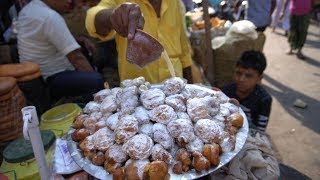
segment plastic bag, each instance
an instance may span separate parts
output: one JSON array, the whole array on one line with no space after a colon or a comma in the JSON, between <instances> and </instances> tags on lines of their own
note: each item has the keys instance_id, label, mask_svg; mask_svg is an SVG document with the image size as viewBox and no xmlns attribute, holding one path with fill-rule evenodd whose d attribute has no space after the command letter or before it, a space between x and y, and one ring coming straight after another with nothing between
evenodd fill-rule
<instances>
[{"instance_id":1,"label":"plastic bag","mask_svg":"<svg viewBox=\"0 0 320 180\"><path fill-rule=\"evenodd\" d=\"M53 172L56 174L71 174L78 171L82 170L76 163L71 156L67 146L67 141L63 139L56 139L56 146L54 155L53 166Z\"/></svg>"}]
</instances>

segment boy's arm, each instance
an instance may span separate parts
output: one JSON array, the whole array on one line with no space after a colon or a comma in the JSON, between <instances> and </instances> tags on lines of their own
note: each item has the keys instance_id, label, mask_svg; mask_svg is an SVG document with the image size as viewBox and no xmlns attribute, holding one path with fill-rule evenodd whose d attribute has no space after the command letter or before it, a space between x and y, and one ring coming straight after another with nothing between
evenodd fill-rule
<instances>
[{"instance_id":1,"label":"boy's arm","mask_svg":"<svg viewBox=\"0 0 320 180\"><path fill-rule=\"evenodd\" d=\"M258 112L258 118L255 124L259 130L264 131L265 131L266 128L268 124L269 118L269 117L271 110L272 99L269 95L261 100L260 108L260 112Z\"/></svg>"}]
</instances>

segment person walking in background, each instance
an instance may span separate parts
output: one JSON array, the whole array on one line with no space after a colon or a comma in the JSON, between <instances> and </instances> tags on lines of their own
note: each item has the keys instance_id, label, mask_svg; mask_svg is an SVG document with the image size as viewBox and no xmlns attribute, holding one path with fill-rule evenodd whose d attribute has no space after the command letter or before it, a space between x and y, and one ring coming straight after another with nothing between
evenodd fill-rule
<instances>
[{"instance_id":1,"label":"person walking in background","mask_svg":"<svg viewBox=\"0 0 320 180\"><path fill-rule=\"evenodd\" d=\"M194 9L195 7L195 3L191 0L182 0L183 3L185 7L186 11L190 11Z\"/></svg>"},{"instance_id":2,"label":"person walking in background","mask_svg":"<svg viewBox=\"0 0 320 180\"><path fill-rule=\"evenodd\" d=\"M276 0L248 0L245 19L250 21L256 26L256 30L260 32L264 32L267 26L269 26L269 25L271 21L271 16L273 12L276 5Z\"/></svg>"},{"instance_id":3,"label":"person walking in background","mask_svg":"<svg viewBox=\"0 0 320 180\"><path fill-rule=\"evenodd\" d=\"M303 47L306 40L311 15L310 14L312 7L313 2L312 0L285 0L285 2L281 12L280 19L283 19L285 14L285 8L289 2L290 1L290 26L288 40L290 47L288 51L286 53L290 55L293 54L293 50L297 50L297 54L296 54L299 59L305 59L305 57L302 52L302 47Z\"/></svg>"},{"instance_id":4,"label":"person walking in background","mask_svg":"<svg viewBox=\"0 0 320 180\"><path fill-rule=\"evenodd\" d=\"M286 35L287 37L290 26L290 12L288 3L286 7L282 7L284 6L284 0L277 0L277 4L275 10L272 15L272 23L271 21L272 32L274 32L277 27L278 27L282 28L285 32L285 37ZM280 20L280 15L282 8L285 8L285 13L283 18L281 19Z\"/></svg>"},{"instance_id":5,"label":"person walking in background","mask_svg":"<svg viewBox=\"0 0 320 180\"><path fill-rule=\"evenodd\" d=\"M211 7L212 6L216 12L217 10L218 12L220 5L220 4L222 0L208 0L208 1Z\"/></svg>"}]
</instances>

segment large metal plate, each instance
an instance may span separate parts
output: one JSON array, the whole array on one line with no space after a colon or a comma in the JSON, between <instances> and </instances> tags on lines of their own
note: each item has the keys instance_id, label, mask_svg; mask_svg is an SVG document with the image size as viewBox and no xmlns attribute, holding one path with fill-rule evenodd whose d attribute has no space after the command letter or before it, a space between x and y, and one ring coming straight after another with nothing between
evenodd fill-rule
<instances>
[{"instance_id":1,"label":"large metal plate","mask_svg":"<svg viewBox=\"0 0 320 180\"><path fill-rule=\"evenodd\" d=\"M229 162L237 155L244 145L248 135L249 129L248 122L245 114L240 107L240 112L244 118L244 122L242 127L236 135L236 143L234 151L229 152L227 153L223 153L220 157L220 164L216 167L211 168L208 170L200 172L201 173L197 172L193 169L185 173L180 175L173 173L170 168L169 174L170 172L170 179L178 180L193 179L199 178L203 176L207 175L215 171L225 165ZM88 159L84 158L81 151L78 147L78 143L72 140L71 135L74 129L70 129L67 135L67 143L69 151L71 155L74 160L82 169L98 179L104 180L108 179L112 179L112 175L109 174L103 167L94 165ZM185 88L194 88L214 94L212 93L216 92L206 87L195 85L188 84ZM153 87L161 88L161 85L153 85Z\"/></svg>"}]
</instances>

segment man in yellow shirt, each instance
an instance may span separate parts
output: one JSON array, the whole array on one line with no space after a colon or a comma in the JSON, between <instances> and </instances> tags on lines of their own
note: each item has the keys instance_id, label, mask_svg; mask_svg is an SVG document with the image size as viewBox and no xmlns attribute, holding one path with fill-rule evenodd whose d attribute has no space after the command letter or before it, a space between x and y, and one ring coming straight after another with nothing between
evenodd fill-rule
<instances>
[{"instance_id":1,"label":"man in yellow shirt","mask_svg":"<svg viewBox=\"0 0 320 180\"><path fill-rule=\"evenodd\" d=\"M142 69L140 69L133 65L127 62L126 57L127 38L132 39L136 29L142 29L154 37L163 45L169 56L175 70L176 76L183 77L188 80L188 83L192 83L191 65L192 63L188 41L184 29L183 16L180 1L178 0L101 0L97 6L93 7L87 11L86 24L86 28L91 36L99 38L103 40L107 40L115 36L117 45L120 80L136 78L134 77L143 76L148 81L152 83L159 83L168 78L170 78L170 74L164 59L162 58L158 61L153 62Z\"/></svg>"}]
</instances>

